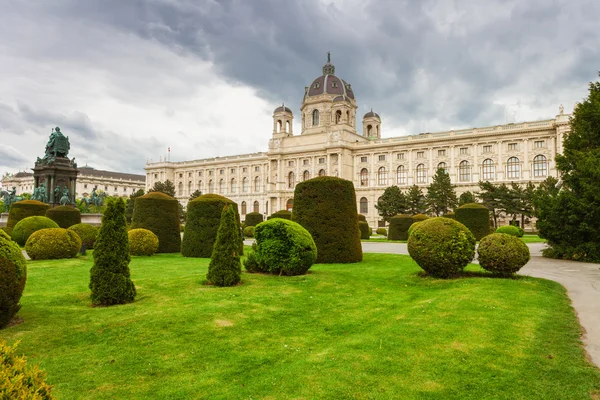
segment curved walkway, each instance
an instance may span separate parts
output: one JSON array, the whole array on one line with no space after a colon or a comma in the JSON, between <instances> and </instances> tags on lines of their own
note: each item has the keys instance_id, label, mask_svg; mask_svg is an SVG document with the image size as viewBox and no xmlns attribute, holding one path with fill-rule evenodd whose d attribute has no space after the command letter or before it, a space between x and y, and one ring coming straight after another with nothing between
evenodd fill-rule
<instances>
[{"instance_id":1,"label":"curved walkway","mask_svg":"<svg viewBox=\"0 0 600 400\"><path fill-rule=\"evenodd\" d=\"M566 289L578 316L581 324L584 329L582 340L592 362L600 367L600 264L587 263L543 258L540 253L546 244L540 243L530 243L531 260L518 274L553 280L563 285ZM408 254L406 243L362 242L363 251L369 253Z\"/></svg>"}]
</instances>

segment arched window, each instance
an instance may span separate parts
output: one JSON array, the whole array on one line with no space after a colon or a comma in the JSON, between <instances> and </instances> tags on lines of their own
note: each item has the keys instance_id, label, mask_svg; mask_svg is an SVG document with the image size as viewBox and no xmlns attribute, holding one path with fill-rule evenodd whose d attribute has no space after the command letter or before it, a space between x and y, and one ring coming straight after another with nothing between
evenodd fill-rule
<instances>
[{"instance_id":1,"label":"arched window","mask_svg":"<svg viewBox=\"0 0 600 400\"><path fill-rule=\"evenodd\" d=\"M288 201L286 203L286 210L291 212L293 208L293 199L288 199Z\"/></svg>"},{"instance_id":2,"label":"arched window","mask_svg":"<svg viewBox=\"0 0 600 400\"><path fill-rule=\"evenodd\" d=\"M210 181L209 179L208 188L208 192L210 193L214 193L214 184L212 178Z\"/></svg>"},{"instance_id":3,"label":"arched window","mask_svg":"<svg viewBox=\"0 0 600 400\"><path fill-rule=\"evenodd\" d=\"M426 183L427 177L427 172L424 164L419 164L416 169L417 177L417 183Z\"/></svg>"},{"instance_id":4,"label":"arched window","mask_svg":"<svg viewBox=\"0 0 600 400\"><path fill-rule=\"evenodd\" d=\"M237 192L237 183L234 177L233 179L232 177L230 187L230 191L233 195L234 194Z\"/></svg>"},{"instance_id":5,"label":"arched window","mask_svg":"<svg viewBox=\"0 0 600 400\"><path fill-rule=\"evenodd\" d=\"M326 172L325 169L320 169L322 170L319 170L318 176L326 176Z\"/></svg>"},{"instance_id":6,"label":"arched window","mask_svg":"<svg viewBox=\"0 0 600 400\"><path fill-rule=\"evenodd\" d=\"M535 177L543 177L547 176L548 171L548 167L547 158L543 155L538 155L534 158L533 163L534 178Z\"/></svg>"},{"instance_id":7,"label":"arched window","mask_svg":"<svg viewBox=\"0 0 600 400\"><path fill-rule=\"evenodd\" d=\"M405 185L407 183L406 180L406 171L404 166L403 165L399 165L397 169L397 184L401 185Z\"/></svg>"},{"instance_id":8,"label":"arched window","mask_svg":"<svg viewBox=\"0 0 600 400\"><path fill-rule=\"evenodd\" d=\"M202 187L203 182L200 180L198 183L198 190L201 191L203 190L203 185Z\"/></svg>"},{"instance_id":9,"label":"arched window","mask_svg":"<svg viewBox=\"0 0 600 400\"><path fill-rule=\"evenodd\" d=\"M183 184L181 181L178 185L178 196L183 196Z\"/></svg>"},{"instance_id":10,"label":"arched window","mask_svg":"<svg viewBox=\"0 0 600 400\"><path fill-rule=\"evenodd\" d=\"M368 174L368 170L365 168L363 168L360 173L360 186L368 186L368 181L369 179Z\"/></svg>"},{"instance_id":11,"label":"arched window","mask_svg":"<svg viewBox=\"0 0 600 400\"><path fill-rule=\"evenodd\" d=\"M440 169L444 170L445 173L449 173L448 172L447 164L444 162L440 162L437 167L438 171Z\"/></svg>"},{"instance_id":12,"label":"arched window","mask_svg":"<svg viewBox=\"0 0 600 400\"><path fill-rule=\"evenodd\" d=\"M219 184L219 193L223 194L224 192L224 179L220 179Z\"/></svg>"},{"instance_id":13,"label":"arched window","mask_svg":"<svg viewBox=\"0 0 600 400\"><path fill-rule=\"evenodd\" d=\"M386 185L387 183L387 172L385 168L386 167L380 167L378 170L378 177L377 175L378 181L378 185L381 186Z\"/></svg>"},{"instance_id":14,"label":"arched window","mask_svg":"<svg viewBox=\"0 0 600 400\"><path fill-rule=\"evenodd\" d=\"M293 172L290 172L288 175L288 188L294 188L295 186L295 176Z\"/></svg>"},{"instance_id":15,"label":"arched window","mask_svg":"<svg viewBox=\"0 0 600 400\"><path fill-rule=\"evenodd\" d=\"M282 128L282 122L283 121L279 120L277 122L277 127L276 131L277 133L281 132Z\"/></svg>"},{"instance_id":16,"label":"arched window","mask_svg":"<svg viewBox=\"0 0 600 400\"><path fill-rule=\"evenodd\" d=\"M306 169L303 173L303 181L307 181L306 180L310 179L310 172L307 170Z\"/></svg>"},{"instance_id":17,"label":"arched window","mask_svg":"<svg viewBox=\"0 0 600 400\"><path fill-rule=\"evenodd\" d=\"M368 214L368 201L366 197L362 197L360 200L360 214Z\"/></svg>"},{"instance_id":18,"label":"arched window","mask_svg":"<svg viewBox=\"0 0 600 400\"><path fill-rule=\"evenodd\" d=\"M471 180L470 173L470 164L468 161L464 160L460 162L459 167L459 180L465 182L467 182Z\"/></svg>"},{"instance_id":19,"label":"arched window","mask_svg":"<svg viewBox=\"0 0 600 400\"><path fill-rule=\"evenodd\" d=\"M371 136L372 126L373 125L368 125L367 128L367 136Z\"/></svg>"},{"instance_id":20,"label":"arched window","mask_svg":"<svg viewBox=\"0 0 600 400\"><path fill-rule=\"evenodd\" d=\"M241 214L244 215L247 213L247 205L245 201L242 201L241 206Z\"/></svg>"},{"instance_id":21,"label":"arched window","mask_svg":"<svg viewBox=\"0 0 600 400\"><path fill-rule=\"evenodd\" d=\"M286 132L290 133L291 132L291 128L290 121L286 121Z\"/></svg>"},{"instance_id":22,"label":"arched window","mask_svg":"<svg viewBox=\"0 0 600 400\"><path fill-rule=\"evenodd\" d=\"M254 212L258 213L259 211L259 203L258 201L254 201L253 206L253 212Z\"/></svg>"},{"instance_id":23,"label":"arched window","mask_svg":"<svg viewBox=\"0 0 600 400\"><path fill-rule=\"evenodd\" d=\"M319 124L319 111L315 109L312 114L312 125L314 126L318 126Z\"/></svg>"},{"instance_id":24,"label":"arched window","mask_svg":"<svg viewBox=\"0 0 600 400\"><path fill-rule=\"evenodd\" d=\"M335 123L338 124L341 122L342 113L341 110L337 110L335 116Z\"/></svg>"},{"instance_id":25,"label":"arched window","mask_svg":"<svg viewBox=\"0 0 600 400\"><path fill-rule=\"evenodd\" d=\"M247 193L249 190L249 181L247 177L244 177L242 181L242 192Z\"/></svg>"},{"instance_id":26,"label":"arched window","mask_svg":"<svg viewBox=\"0 0 600 400\"><path fill-rule=\"evenodd\" d=\"M190 180L188 183L188 195L191 195L192 193L192 183Z\"/></svg>"},{"instance_id":27,"label":"arched window","mask_svg":"<svg viewBox=\"0 0 600 400\"><path fill-rule=\"evenodd\" d=\"M507 164L507 178L510 179L519 179L520 177L520 166L519 159L516 157L512 157L508 159Z\"/></svg>"},{"instance_id":28,"label":"arched window","mask_svg":"<svg viewBox=\"0 0 600 400\"><path fill-rule=\"evenodd\" d=\"M486 181L491 181L495 179L495 168L494 161L491 159L487 159L483 161L482 166L482 170L483 180Z\"/></svg>"}]
</instances>

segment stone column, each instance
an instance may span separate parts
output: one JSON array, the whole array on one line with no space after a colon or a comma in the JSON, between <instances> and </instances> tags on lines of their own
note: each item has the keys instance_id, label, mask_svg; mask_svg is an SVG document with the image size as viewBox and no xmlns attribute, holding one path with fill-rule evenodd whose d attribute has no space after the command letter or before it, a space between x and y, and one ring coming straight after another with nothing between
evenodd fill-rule
<instances>
[{"instance_id":1,"label":"stone column","mask_svg":"<svg viewBox=\"0 0 600 400\"><path fill-rule=\"evenodd\" d=\"M55 203L54 194L54 176L50 174L49 179L50 184L48 189L49 191L48 196L50 200L49 202L50 204L54 204Z\"/></svg>"}]
</instances>

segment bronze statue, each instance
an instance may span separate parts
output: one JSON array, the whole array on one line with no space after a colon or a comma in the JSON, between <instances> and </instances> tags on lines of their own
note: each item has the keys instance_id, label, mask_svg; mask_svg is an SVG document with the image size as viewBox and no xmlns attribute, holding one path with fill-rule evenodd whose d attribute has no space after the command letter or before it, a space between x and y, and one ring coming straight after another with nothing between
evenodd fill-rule
<instances>
[{"instance_id":1,"label":"bronze statue","mask_svg":"<svg viewBox=\"0 0 600 400\"><path fill-rule=\"evenodd\" d=\"M66 185L65 185L60 202L61 205L66 205L70 204L70 194L68 189Z\"/></svg>"},{"instance_id":2,"label":"bronze statue","mask_svg":"<svg viewBox=\"0 0 600 400\"><path fill-rule=\"evenodd\" d=\"M41 184L40 184L38 193L39 199L39 201L46 203L48 202L48 201L45 184L43 183Z\"/></svg>"},{"instance_id":3,"label":"bronze statue","mask_svg":"<svg viewBox=\"0 0 600 400\"><path fill-rule=\"evenodd\" d=\"M56 157L67 157L70 148L70 144L68 138L64 136L61 132L59 127L56 127L52 132L49 139L45 149L45 155L41 162L47 164L53 163Z\"/></svg>"},{"instance_id":4,"label":"bronze statue","mask_svg":"<svg viewBox=\"0 0 600 400\"><path fill-rule=\"evenodd\" d=\"M59 202L61 194L61 188L58 184L54 190L54 202L57 203Z\"/></svg>"}]
</instances>

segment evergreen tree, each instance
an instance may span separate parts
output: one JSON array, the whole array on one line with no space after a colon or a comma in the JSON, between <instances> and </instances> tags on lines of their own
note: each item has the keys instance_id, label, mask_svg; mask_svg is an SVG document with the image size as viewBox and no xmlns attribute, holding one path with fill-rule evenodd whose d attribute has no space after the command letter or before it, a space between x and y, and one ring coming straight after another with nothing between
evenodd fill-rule
<instances>
[{"instance_id":1,"label":"evergreen tree","mask_svg":"<svg viewBox=\"0 0 600 400\"><path fill-rule=\"evenodd\" d=\"M427 188L426 202L429 212L438 216L446 214L454 209L457 204L457 198L448 173L444 169L439 168L433 177L432 183Z\"/></svg>"},{"instance_id":2,"label":"evergreen tree","mask_svg":"<svg viewBox=\"0 0 600 400\"><path fill-rule=\"evenodd\" d=\"M458 205L461 206L465 204L473 203L477 202L475 196L472 192L468 191L466 191L460 195L458 201Z\"/></svg>"},{"instance_id":3,"label":"evergreen tree","mask_svg":"<svg viewBox=\"0 0 600 400\"><path fill-rule=\"evenodd\" d=\"M126 210L125 214L127 222L130 223L133 215L134 206L135 200L136 198L144 195L145 193L143 189L140 189L130 195L126 204Z\"/></svg>"},{"instance_id":4,"label":"evergreen tree","mask_svg":"<svg viewBox=\"0 0 600 400\"><path fill-rule=\"evenodd\" d=\"M504 189L499 189L501 188L488 181L480 181L479 183L480 191L477 196L481 199L484 206L489 209L493 216L494 222L494 228L498 228L497 220L498 214L503 210L504 206L504 202L506 198L505 194L507 190L506 186L504 184Z\"/></svg>"},{"instance_id":5,"label":"evergreen tree","mask_svg":"<svg viewBox=\"0 0 600 400\"><path fill-rule=\"evenodd\" d=\"M424 213L427 209L426 205L426 201L425 197L421 188L416 185L410 187L408 192L406 196L407 200L407 213L414 215Z\"/></svg>"},{"instance_id":6,"label":"evergreen tree","mask_svg":"<svg viewBox=\"0 0 600 400\"><path fill-rule=\"evenodd\" d=\"M172 197L175 197L175 187L173 183L169 180L167 180L163 183L164 182L156 182L153 187L148 191L151 192L161 192L166 194Z\"/></svg>"},{"instance_id":7,"label":"evergreen tree","mask_svg":"<svg viewBox=\"0 0 600 400\"><path fill-rule=\"evenodd\" d=\"M122 198L116 199L110 198L106 210L102 218L102 224L96 241L94 245L94 264L90 272L90 281L91 297L93 305L109 305L133 302L136 292L135 286L131 280L129 266L130 258L128 236L125 215L125 204Z\"/></svg>"},{"instance_id":8,"label":"evergreen tree","mask_svg":"<svg viewBox=\"0 0 600 400\"><path fill-rule=\"evenodd\" d=\"M543 180L535 190L532 197L533 211L533 215L538 218L540 209L546 204L550 204L554 200L558 194L560 189L559 183L557 179L551 176L550 176Z\"/></svg>"},{"instance_id":9,"label":"evergreen tree","mask_svg":"<svg viewBox=\"0 0 600 400\"><path fill-rule=\"evenodd\" d=\"M399 188L398 186L390 186L385 189L383 195L379 199L375 207L378 211L380 216L382 216L385 221L389 223L392 217L398 214L405 213L407 208L407 201L406 197Z\"/></svg>"},{"instance_id":10,"label":"evergreen tree","mask_svg":"<svg viewBox=\"0 0 600 400\"><path fill-rule=\"evenodd\" d=\"M240 282L241 276L240 250L239 245L241 232L238 225L233 207L227 204L223 209L221 219L208 270L207 277L208 282L217 286L233 286Z\"/></svg>"},{"instance_id":11,"label":"evergreen tree","mask_svg":"<svg viewBox=\"0 0 600 400\"><path fill-rule=\"evenodd\" d=\"M188 200L189 201L191 201L201 196L202 194L203 193L199 190L195 190L190 196Z\"/></svg>"}]
</instances>

